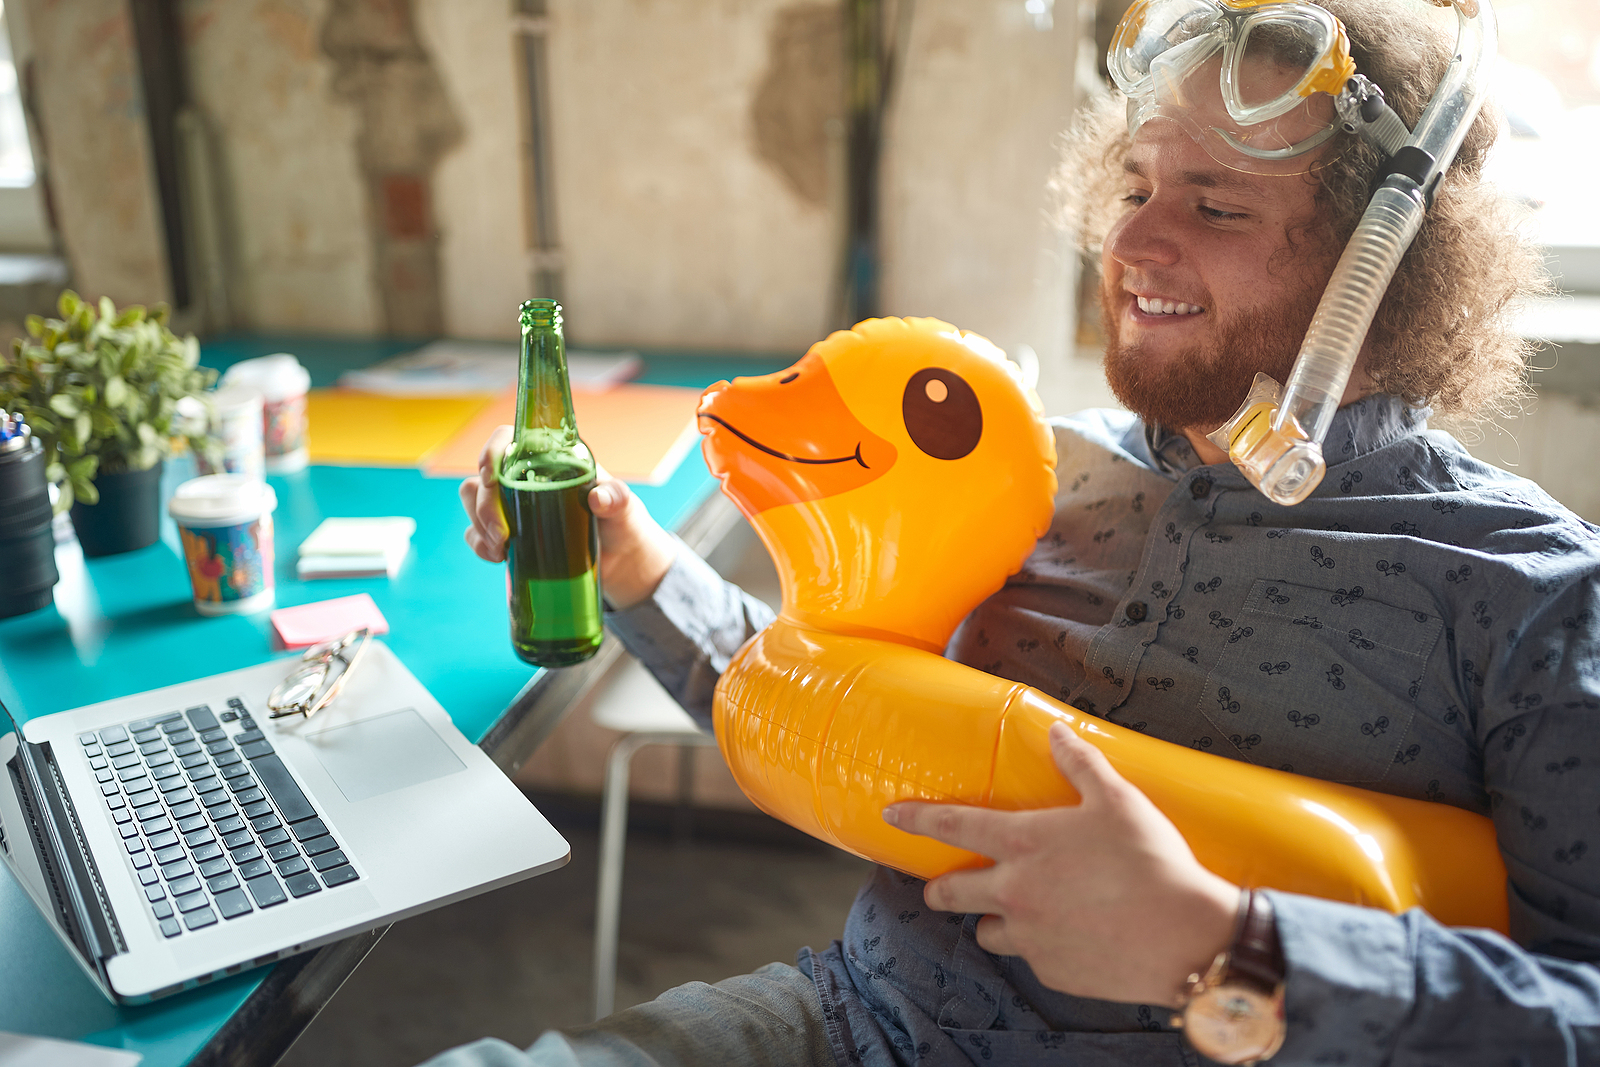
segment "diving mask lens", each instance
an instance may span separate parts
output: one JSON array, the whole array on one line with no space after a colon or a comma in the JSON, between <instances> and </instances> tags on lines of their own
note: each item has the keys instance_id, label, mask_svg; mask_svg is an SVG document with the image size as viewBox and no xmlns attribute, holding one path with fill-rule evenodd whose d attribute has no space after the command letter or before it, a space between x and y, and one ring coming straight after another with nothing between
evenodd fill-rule
<instances>
[{"instance_id":1,"label":"diving mask lens","mask_svg":"<svg viewBox=\"0 0 1600 1067\"><path fill-rule=\"evenodd\" d=\"M1169 63L1175 58L1174 50L1195 51L1198 41L1207 54L1222 45L1216 32L1222 20L1221 10L1215 0L1137 0L1119 24L1108 52L1108 69L1119 89L1130 97L1150 92L1153 65L1159 57L1166 56Z\"/></svg>"},{"instance_id":2,"label":"diving mask lens","mask_svg":"<svg viewBox=\"0 0 1600 1067\"><path fill-rule=\"evenodd\" d=\"M1253 11L1240 22L1237 44L1223 70L1223 91L1230 115L1238 122L1248 124L1283 115L1316 90L1314 83L1319 73L1327 69L1338 44L1338 24L1318 7L1299 7L1290 11Z\"/></svg>"},{"instance_id":3,"label":"diving mask lens","mask_svg":"<svg viewBox=\"0 0 1600 1067\"><path fill-rule=\"evenodd\" d=\"M1141 0L1132 7L1114 35L1107 63L1114 79L1127 97L1130 133L1157 116L1177 121L1221 163L1235 170L1268 174L1300 173L1312 168L1300 157L1326 142L1336 131L1332 98L1354 71L1341 23L1319 6L1295 2L1253 4L1237 0Z\"/></svg>"}]
</instances>

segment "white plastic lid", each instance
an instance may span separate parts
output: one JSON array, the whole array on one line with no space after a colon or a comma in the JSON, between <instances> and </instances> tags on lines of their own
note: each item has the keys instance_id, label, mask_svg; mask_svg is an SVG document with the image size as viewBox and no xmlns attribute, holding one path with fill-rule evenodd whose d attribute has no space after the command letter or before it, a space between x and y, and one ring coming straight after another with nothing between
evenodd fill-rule
<instances>
[{"instance_id":1,"label":"white plastic lid","mask_svg":"<svg viewBox=\"0 0 1600 1067\"><path fill-rule=\"evenodd\" d=\"M276 497L273 489L261 480L240 474L215 474L192 479L178 486L168 504L168 512L178 524L193 527L208 527L232 525L251 521L276 508Z\"/></svg>"},{"instance_id":2,"label":"white plastic lid","mask_svg":"<svg viewBox=\"0 0 1600 1067\"><path fill-rule=\"evenodd\" d=\"M305 393L310 388L310 375L293 354L280 353L244 360L234 364L224 372L221 381L223 386L244 385L252 386L261 392L267 400L278 401Z\"/></svg>"},{"instance_id":3,"label":"white plastic lid","mask_svg":"<svg viewBox=\"0 0 1600 1067\"><path fill-rule=\"evenodd\" d=\"M222 386L210 395L219 416L229 412L253 410L259 419L263 405L263 397L262 390L253 384L242 382L232 382Z\"/></svg>"}]
</instances>

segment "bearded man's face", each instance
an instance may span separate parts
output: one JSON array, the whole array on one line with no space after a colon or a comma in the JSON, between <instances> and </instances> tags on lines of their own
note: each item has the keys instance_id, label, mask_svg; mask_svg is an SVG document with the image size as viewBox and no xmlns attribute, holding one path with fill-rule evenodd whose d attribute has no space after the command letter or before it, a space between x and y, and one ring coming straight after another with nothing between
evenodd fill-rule
<instances>
[{"instance_id":1,"label":"bearded man's face","mask_svg":"<svg viewBox=\"0 0 1600 1067\"><path fill-rule=\"evenodd\" d=\"M1118 400L1145 419L1176 429L1213 430L1233 414L1259 371L1285 383L1339 251L1290 239L1298 231L1319 232L1314 179L1306 175L1270 176L1239 173L1218 163L1177 124L1157 121L1141 126L1125 162L1126 210L1109 232L1102 249L1102 321L1107 342L1105 372Z\"/></svg>"}]
</instances>

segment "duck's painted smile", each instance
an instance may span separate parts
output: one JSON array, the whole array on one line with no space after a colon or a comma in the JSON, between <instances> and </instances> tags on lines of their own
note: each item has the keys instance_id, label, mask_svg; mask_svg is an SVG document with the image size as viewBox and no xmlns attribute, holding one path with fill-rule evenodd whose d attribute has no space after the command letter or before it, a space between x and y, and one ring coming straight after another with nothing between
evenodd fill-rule
<instances>
[{"instance_id":1,"label":"duck's painted smile","mask_svg":"<svg viewBox=\"0 0 1600 1067\"><path fill-rule=\"evenodd\" d=\"M896 445L867 429L846 405L821 358L810 353L788 370L770 375L740 378L715 384L703 394L698 413L700 430L705 436L703 449L710 471L724 481L725 491L751 514L782 505L822 499L866 485L890 470L897 458ZM759 427L760 440L740 427Z\"/></svg>"},{"instance_id":2,"label":"duck's painted smile","mask_svg":"<svg viewBox=\"0 0 1600 1067\"><path fill-rule=\"evenodd\" d=\"M762 452L779 459L794 463L824 465L855 461L865 468L871 469L861 455L861 446L858 442L852 455L833 458L809 458L790 455L771 448L765 445L739 430L724 419L709 413L701 412L698 417L710 419L720 424L743 441Z\"/></svg>"}]
</instances>

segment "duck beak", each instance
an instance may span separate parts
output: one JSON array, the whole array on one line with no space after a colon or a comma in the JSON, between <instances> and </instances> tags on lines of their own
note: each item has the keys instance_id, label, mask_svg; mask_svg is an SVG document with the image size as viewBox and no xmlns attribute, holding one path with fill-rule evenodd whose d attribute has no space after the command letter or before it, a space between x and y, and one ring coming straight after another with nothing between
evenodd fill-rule
<instances>
[{"instance_id":1,"label":"duck beak","mask_svg":"<svg viewBox=\"0 0 1600 1067\"><path fill-rule=\"evenodd\" d=\"M820 357L809 353L791 368L771 375L738 378L714 384L703 393L698 410L699 428L704 435L703 454L712 473L723 481L724 492L749 516L774 507L829 497L870 483L891 468L897 455L894 445L865 428L846 406Z\"/></svg>"}]
</instances>

